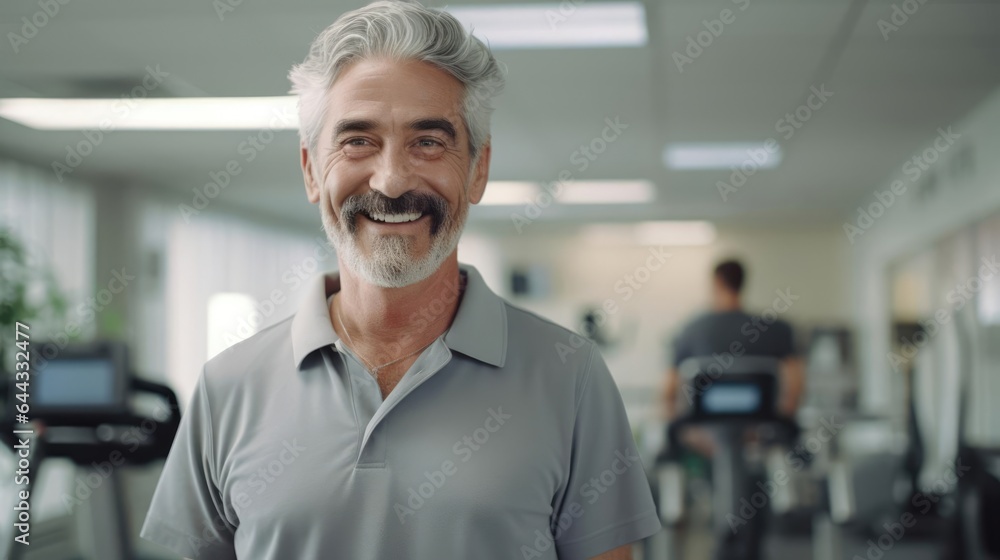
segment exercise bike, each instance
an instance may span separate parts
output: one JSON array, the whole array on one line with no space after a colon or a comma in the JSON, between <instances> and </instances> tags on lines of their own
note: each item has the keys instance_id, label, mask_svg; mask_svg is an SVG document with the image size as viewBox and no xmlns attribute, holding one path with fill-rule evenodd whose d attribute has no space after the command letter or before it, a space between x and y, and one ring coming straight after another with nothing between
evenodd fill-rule
<instances>
[{"instance_id":1,"label":"exercise bike","mask_svg":"<svg viewBox=\"0 0 1000 560\"><path fill-rule=\"evenodd\" d=\"M779 361L769 358L727 356L727 361L711 358L696 358L681 364L680 370L684 380L681 390L690 406L685 414L671 422L667 429L667 444L655 462L659 512L669 534L675 533L685 518L684 470L681 461L684 447L682 433L692 427L702 428L713 434L716 450L712 458L713 516L713 531L717 545L715 556L716 560L758 559L762 557L764 522L771 501L788 480L763 480L752 472L744 453L748 432L756 433L762 442L790 446L799 436L799 428L795 421L780 414L777 405L779 386ZM668 538L673 557L680 557L676 538Z\"/></svg>"}]
</instances>

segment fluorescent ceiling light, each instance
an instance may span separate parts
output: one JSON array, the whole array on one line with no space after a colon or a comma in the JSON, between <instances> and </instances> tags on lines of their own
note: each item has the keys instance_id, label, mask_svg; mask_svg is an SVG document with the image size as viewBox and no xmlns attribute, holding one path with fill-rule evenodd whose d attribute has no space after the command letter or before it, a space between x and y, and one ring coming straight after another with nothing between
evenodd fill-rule
<instances>
[{"instance_id":1,"label":"fluorescent ceiling light","mask_svg":"<svg viewBox=\"0 0 1000 560\"><path fill-rule=\"evenodd\" d=\"M655 187L651 182L642 180L628 180L624 181L568 181L551 188L550 192L557 193L556 202L563 204L583 205L588 204L643 204L655 200ZM542 189L537 183L512 181L490 181L487 185L481 205L522 205L530 203L543 195ZM547 198L549 193L544 193Z\"/></svg>"},{"instance_id":2,"label":"fluorescent ceiling light","mask_svg":"<svg viewBox=\"0 0 1000 560\"><path fill-rule=\"evenodd\" d=\"M243 130L247 129L296 130L298 126L296 96L279 96L273 97L199 98L162 98L66 99L20 98L0 99L0 117L40 130L77 130L88 129L115 130Z\"/></svg>"},{"instance_id":3,"label":"fluorescent ceiling light","mask_svg":"<svg viewBox=\"0 0 1000 560\"><path fill-rule=\"evenodd\" d=\"M673 246L699 246L711 244L715 240L716 232L714 225L704 221L652 221L632 224L597 224L585 227L581 233L586 243L605 245Z\"/></svg>"},{"instance_id":4,"label":"fluorescent ceiling light","mask_svg":"<svg viewBox=\"0 0 1000 560\"><path fill-rule=\"evenodd\" d=\"M538 188L535 183L527 182L505 181L489 181L479 204L484 205L510 206L527 204L533 200L538 192Z\"/></svg>"},{"instance_id":5,"label":"fluorescent ceiling light","mask_svg":"<svg viewBox=\"0 0 1000 560\"><path fill-rule=\"evenodd\" d=\"M599 2L595 3L564 2L560 3L524 5L494 5L454 7L446 9L494 50L505 49L644 46L647 42L647 33L644 8L641 2Z\"/></svg>"},{"instance_id":6,"label":"fluorescent ceiling light","mask_svg":"<svg viewBox=\"0 0 1000 560\"><path fill-rule=\"evenodd\" d=\"M558 202L565 204L638 204L652 202L655 198L655 188L651 182L640 180L630 181L576 181L563 183L564 190L558 195Z\"/></svg>"},{"instance_id":7,"label":"fluorescent ceiling light","mask_svg":"<svg viewBox=\"0 0 1000 560\"><path fill-rule=\"evenodd\" d=\"M782 154L780 147L773 139L766 143L683 143L667 145L663 153L664 164L669 168L679 170L706 169L728 169L732 167L740 167L745 164L764 169L774 168L781 162ZM768 150L769 145L772 149Z\"/></svg>"}]
</instances>

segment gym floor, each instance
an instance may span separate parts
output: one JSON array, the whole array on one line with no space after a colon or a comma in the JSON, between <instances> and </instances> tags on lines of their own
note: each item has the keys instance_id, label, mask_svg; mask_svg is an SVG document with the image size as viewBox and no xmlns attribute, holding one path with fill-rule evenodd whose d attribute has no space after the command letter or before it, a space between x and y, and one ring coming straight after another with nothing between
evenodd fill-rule
<instances>
[{"instance_id":1,"label":"gym floor","mask_svg":"<svg viewBox=\"0 0 1000 560\"><path fill-rule=\"evenodd\" d=\"M841 558L852 560L859 558L867 560L939 560L941 553L939 545L931 541L898 542L878 557L874 553L869 557L867 539L852 535L847 535L841 545ZM812 538L808 536L770 535L765 539L765 560L814 560L814 543ZM706 527L705 530L696 530L680 536L682 542L680 559L688 560L711 560L714 543L713 535Z\"/></svg>"}]
</instances>

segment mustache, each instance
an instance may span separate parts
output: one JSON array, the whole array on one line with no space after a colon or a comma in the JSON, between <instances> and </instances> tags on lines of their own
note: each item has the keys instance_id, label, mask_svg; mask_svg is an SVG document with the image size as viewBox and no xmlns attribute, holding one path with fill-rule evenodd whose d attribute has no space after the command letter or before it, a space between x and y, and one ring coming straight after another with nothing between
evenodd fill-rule
<instances>
[{"instance_id":1,"label":"mustache","mask_svg":"<svg viewBox=\"0 0 1000 560\"><path fill-rule=\"evenodd\" d=\"M355 234L357 229L357 214L364 214L369 217L373 214L390 214L417 213L429 215L431 219L431 235L436 235L442 227L446 224L450 217L448 202L442 197L434 194L409 191L395 198L388 197L378 191L370 190L362 194L351 196L344 200L341 209L341 219L350 234Z\"/></svg>"}]
</instances>

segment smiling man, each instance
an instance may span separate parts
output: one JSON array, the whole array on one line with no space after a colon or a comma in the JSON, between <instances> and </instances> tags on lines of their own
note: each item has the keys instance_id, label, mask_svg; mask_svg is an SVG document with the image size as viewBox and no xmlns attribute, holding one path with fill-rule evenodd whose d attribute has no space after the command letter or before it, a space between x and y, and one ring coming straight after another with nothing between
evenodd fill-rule
<instances>
[{"instance_id":1,"label":"smiling man","mask_svg":"<svg viewBox=\"0 0 1000 560\"><path fill-rule=\"evenodd\" d=\"M338 255L339 273L320 276L309 286L295 315L228 349L206 364L153 498L141 535L192 558L410 560L539 558L547 560L630 559L630 543L656 533L661 528L619 393L602 358L591 341L506 302L489 289L475 268L458 263L457 246L471 204L479 203L486 186L491 152L489 126L492 99L501 89L504 75L490 51L448 14L412 3L377 2L341 17L315 40L306 59L290 76L300 100L301 163L308 200L318 205L325 230Z\"/></svg>"}]
</instances>

